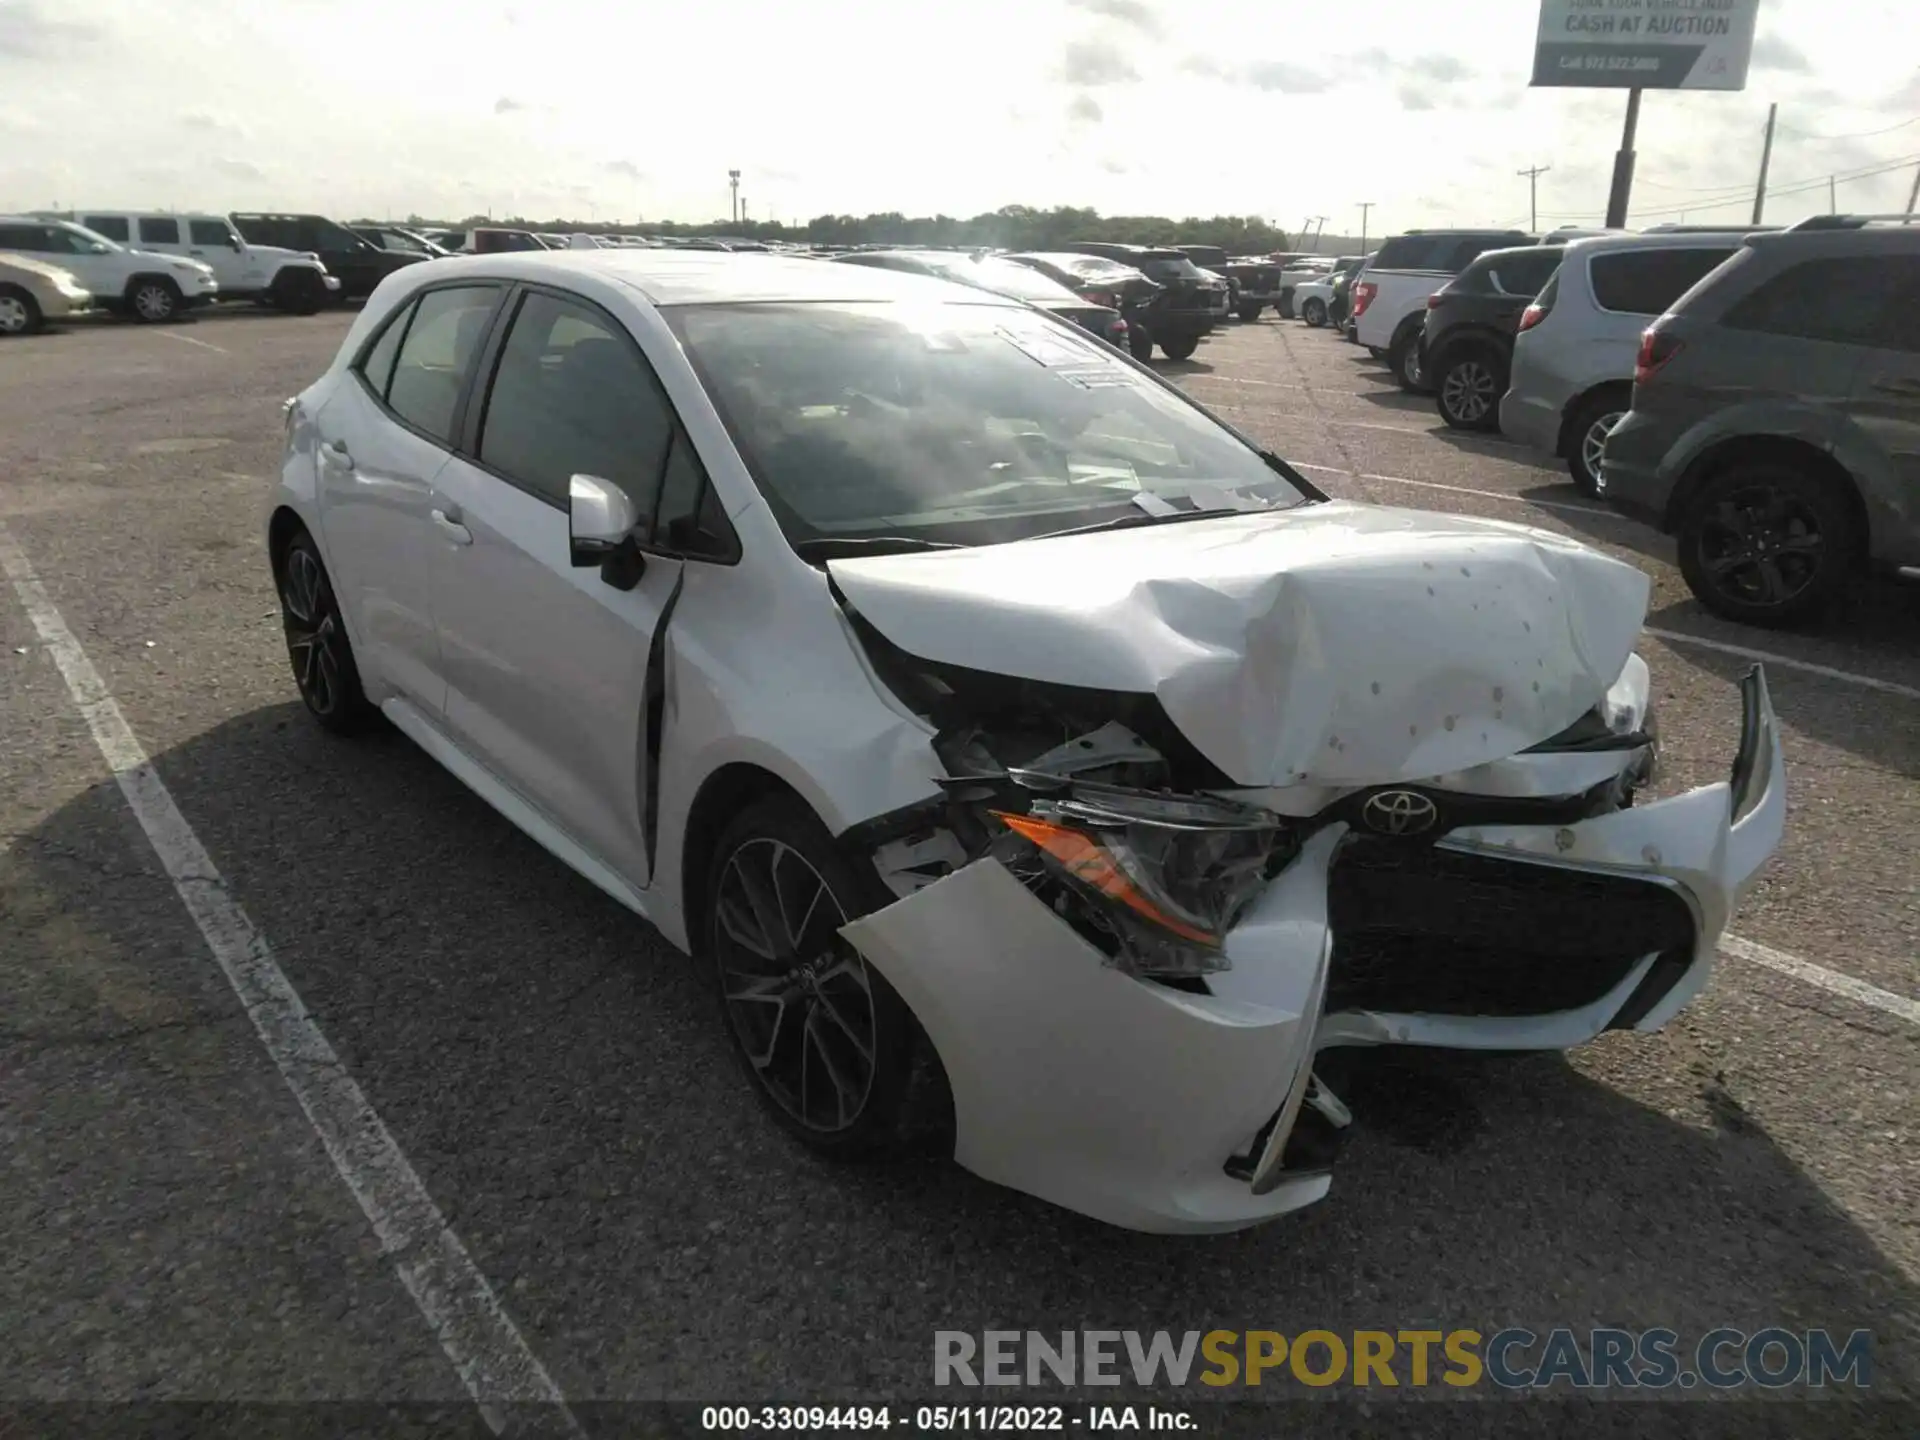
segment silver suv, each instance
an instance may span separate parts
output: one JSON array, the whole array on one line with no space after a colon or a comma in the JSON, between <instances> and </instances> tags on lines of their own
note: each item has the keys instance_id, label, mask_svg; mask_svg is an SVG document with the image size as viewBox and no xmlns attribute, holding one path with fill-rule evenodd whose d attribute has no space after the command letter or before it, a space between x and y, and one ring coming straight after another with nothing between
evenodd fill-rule
<instances>
[{"instance_id":1,"label":"silver suv","mask_svg":"<svg viewBox=\"0 0 1920 1440\"><path fill-rule=\"evenodd\" d=\"M1509 388L1499 406L1501 432L1565 461L1576 486L1586 495L1599 496L1604 488L1600 467L1607 434L1629 409L1641 332L1691 287L1741 247L1744 231L1631 235L1575 240L1568 244L1559 270L1523 315L1515 343Z\"/></svg>"}]
</instances>

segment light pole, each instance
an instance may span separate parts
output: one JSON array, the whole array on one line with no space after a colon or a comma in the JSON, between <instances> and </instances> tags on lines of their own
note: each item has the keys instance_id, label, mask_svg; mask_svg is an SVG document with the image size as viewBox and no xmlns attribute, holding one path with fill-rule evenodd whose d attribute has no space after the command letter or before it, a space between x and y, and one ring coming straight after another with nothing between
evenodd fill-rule
<instances>
[{"instance_id":1,"label":"light pole","mask_svg":"<svg viewBox=\"0 0 1920 1440\"><path fill-rule=\"evenodd\" d=\"M733 223L737 223L739 218L739 185L742 171L735 169L730 169L728 173L731 195L731 218Z\"/></svg>"},{"instance_id":2,"label":"light pole","mask_svg":"<svg viewBox=\"0 0 1920 1440\"><path fill-rule=\"evenodd\" d=\"M1362 214L1362 226L1360 244L1360 253L1365 254L1367 249L1368 223L1369 212L1376 202L1361 202L1359 207Z\"/></svg>"}]
</instances>

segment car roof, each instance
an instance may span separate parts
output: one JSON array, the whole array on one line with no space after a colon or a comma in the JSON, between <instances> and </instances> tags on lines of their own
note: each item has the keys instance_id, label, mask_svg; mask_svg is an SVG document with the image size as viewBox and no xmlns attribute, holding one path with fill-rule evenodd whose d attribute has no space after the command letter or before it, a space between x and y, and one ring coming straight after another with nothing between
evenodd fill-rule
<instances>
[{"instance_id":1,"label":"car roof","mask_svg":"<svg viewBox=\"0 0 1920 1440\"><path fill-rule=\"evenodd\" d=\"M1729 242L1738 246L1751 231L1738 227L1731 227L1725 230L1678 233L1674 232L1586 237L1570 240L1563 248L1570 255L1588 255L1646 250L1696 248L1712 248Z\"/></svg>"},{"instance_id":2,"label":"car roof","mask_svg":"<svg viewBox=\"0 0 1920 1440\"><path fill-rule=\"evenodd\" d=\"M764 253L670 248L609 248L586 250L528 251L430 260L408 268L424 282L461 271L483 271L503 278L565 285L569 277L587 273L625 285L656 306L754 302L888 301L933 299L976 305L1015 304L989 292L934 277L854 264L821 264L817 259Z\"/></svg>"}]
</instances>

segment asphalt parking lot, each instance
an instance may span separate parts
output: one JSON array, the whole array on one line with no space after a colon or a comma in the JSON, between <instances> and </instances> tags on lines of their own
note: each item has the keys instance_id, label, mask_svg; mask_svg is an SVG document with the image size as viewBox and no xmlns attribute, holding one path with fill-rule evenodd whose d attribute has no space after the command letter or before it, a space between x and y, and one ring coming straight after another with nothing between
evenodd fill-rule
<instances>
[{"instance_id":1,"label":"asphalt parking lot","mask_svg":"<svg viewBox=\"0 0 1920 1440\"><path fill-rule=\"evenodd\" d=\"M1325 1204L1254 1232L1202 1241L1125 1234L986 1184L939 1160L845 1172L811 1159L780 1138L736 1072L706 988L644 925L557 864L396 734L341 744L307 722L288 675L259 527L280 438L280 403L325 366L352 317L234 314L162 329L96 324L0 347L0 852L0 1230L5 1231L0 1399L465 1400L462 1377L409 1290L407 1258L382 1243L243 1011L181 895L224 882L544 1372L569 1400L817 1401L927 1395L936 1329L1496 1329L1506 1325L1872 1330L1875 1396L1920 1403L1920 846L1920 596L1872 591L1829 634L1764 635L1715 621L1689 599L1664 539L1583 501L1560 470L1503 441L1454 434L1355 346L1277 318L1231 329L1166 373L1335 495L1529 522L1633 559L1655 578L1647 643L1665 741L1662 791L1718 779L1734 752L1738 675L1765 651L1789 762L1790 826L1706 995L1657 1037L1613 1036L1562 1059L1375 1058L1348 1097L1360 1121ZM218 875L168 874L96 741L113 704ZM1841 1405L1741 1406L1743 1432L1868 1434L1893 1415ZM1432 1409L1374 1398L1366 1433L1422 1433ZM1638 1433L1692 1433L1694 1405L1646 1413ZM74 649L105 684L74 693Z\"/></svg>"}]
</instances>

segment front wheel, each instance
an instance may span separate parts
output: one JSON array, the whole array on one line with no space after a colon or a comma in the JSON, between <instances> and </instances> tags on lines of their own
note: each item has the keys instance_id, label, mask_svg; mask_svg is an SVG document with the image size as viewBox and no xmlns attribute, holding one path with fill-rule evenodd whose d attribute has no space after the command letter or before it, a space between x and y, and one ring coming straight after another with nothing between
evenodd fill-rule
<instances>
[{"instance_id":1,"label":"front wheel","mask_svg":"<svg viewBox=\"0 0 1920 1440\"><path fill-rule=\"evenodd\" d=\"M826 1157L851 1160L899 1149L905 1132L919 1027L902 998L838 931L849 921L885 903L877 877L864 884L811 809L792 797L774 797L751 806L730 824L718 844L708 880L704 948L734 1051L762 1102L786 1131Z\"/></svg>"},{"instance_id":2,"label":"front wheel","mask_svg":"<svg viewBox=\"0 0 1920 1440\"><path fill-rule=\"evenodd\" d=\"M309 712L322 727L337 734L354 734L365 728L377 712L365 696L336 595L313 539L303 531L291 540L279 566L279 589L286 646L297 687Z\"/></svg>"},{"instance_id":3,"label":"front wheel","mask_svg":"<svg viewBox=\"0 0 1920 1440\"><path fill-rule=\"evenodd\" d=\"M1629 407L1628 396L1604 393L1584 402L1571 423L1567 457L1569 474L1580 493L1597 499L1604 491L1603 459L1606 440L1612 429L1625 415Z\"/></svg>"},{"instance_id":4,"label":"front wheel","mask_svg":"<svg viewBox=\"0 0 1920 1440\"><path fill-rule=\"evenodd\" d=\"M1436 407L1442 419L1449 427L1465 431L1487 432L1497 430L1499 423L1498 405L1507 385L1507 362L1490 348L1475 345L1464 349L1449 350L1434 366Z\"/></svg>"},{"instance_id":5,"label":"front wheel","mask_svg":"<svg viewBox=\"0 0 1920 1440\"><path fill-rule=\"evenodd\" d=\"M23 335L35 333L42 328L44 321L42 313L33 296L24 289L10 286L0 287L0 335Z\"/></svg>"},{"instance_id":6,"label":"front wheel","mask_svg":"<svg viewBox=\"0 0 1920 1440\"><path fill-rule=\"evenodd\" d=\"M1133 358L1142 361L1149 359L1152 353L1154 342L1151 332L1144 325L1134 322L1130 324L1128 338L1128 349Z\"/></svg>"},{"instance_id":7,"label":"front wheel","mask_svg":"<svg viewBox=\"0 0 1920 1440\"><path fill-rule=\"evenodd\" d=\"M137 281L129 296L130 307L135 317L142 323L166 323L176 318L181 308L180 293L171 281L163 279Z\"/></svg>"},{"instance_id":8,"label":"front wheel","mask_svg":"<svg viewBox=\"0 0 1920 1440\"><path fill-rule=\"evenodd\" d=\"M1306 324L1311 328L1322 328L1328 323L1329 315L1326 303L1316 297L1310 297L1303 304L1301 314Z\"/></svg>"},{"instance_id":9,"label":"front wheel","mask_svg":"<svg viewBox=\"0 0 1920 1440\"><path fill-rule=\"evenodd\" d=\"M1169 359L1175 361L1184 361L1190 358L1197 349L1199 341L1197 336L1187 335L1176 337L1164 338L1158 342L1163 353Z\"/></svg>"},{"instance_id":10,"label":"front wheel","mask_svg":"<svg viewBox=\"0 0 1920 1440\"><path fill-rule=\"evenodd\" d=\"M1862 561L1863 546L1851 500L1838 481L1787 462L1736 463L1710 477L1688 502L1676 530L1680 569L1692 593L1713 613L1740 623L1772 628L1796 626L1823 616L1841 598Z\"/></svg>"},{"instance_id":11,"label":"front wheel","mask_svg":"<svg viewBox=\"0 0 1920 1440\"><path fill-rule=\"evenodd\" d=\"M291 274L276 279L273 289L273 302L277 308L286 313L298 316L312 316L321 308L326 292L318 277L310 274Z\"/></svg>"}]
</instances>

